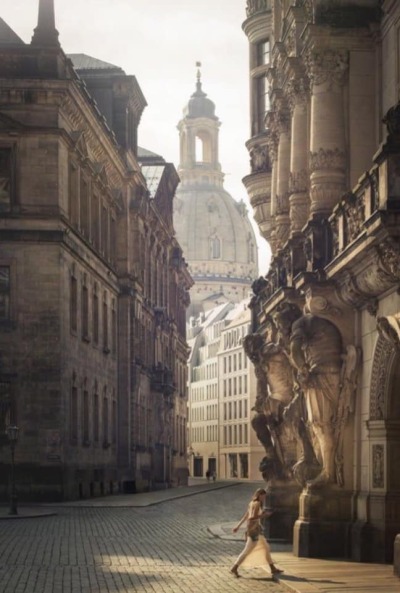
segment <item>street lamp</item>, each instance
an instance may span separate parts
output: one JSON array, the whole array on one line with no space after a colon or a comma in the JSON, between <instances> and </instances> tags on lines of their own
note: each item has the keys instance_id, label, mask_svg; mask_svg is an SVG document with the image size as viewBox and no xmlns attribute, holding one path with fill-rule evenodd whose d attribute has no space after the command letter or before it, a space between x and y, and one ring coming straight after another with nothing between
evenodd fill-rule
<instances>
[{"instance_id":1,"label":"street lamp","mask_svg":"<svg viewBox=\"0 0 400 593\"><path fill-rule=\"evenodd\" d=\"M11 425L7 427L6 432L10 444L11 456L11 472L10 476L11 482L10 505L9 515L18 515L17 506L17 497L15 485L14 464L14 454L16 445L18 438L19 429L16 425Z\"/></svg>"}]
</instances>

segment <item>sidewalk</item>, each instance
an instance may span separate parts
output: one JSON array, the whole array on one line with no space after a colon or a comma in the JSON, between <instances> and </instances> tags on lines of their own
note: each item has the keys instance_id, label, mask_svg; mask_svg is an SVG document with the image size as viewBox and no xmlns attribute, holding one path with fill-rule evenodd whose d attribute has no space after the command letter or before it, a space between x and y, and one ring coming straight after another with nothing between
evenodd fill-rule
<instances>
[{"instance_id":1,"label":"sidewalk","mask_svg":"<svg viewBox=\"0 0 400 593\"><path fill-rule=\"evenodd\" d=\"M237 481L224 481L208 482L204 479L191 479L189 486L182 486L178 487L133 494L118 494L74 501L68 501L52 503L22 503L18 504L18 515L9 515L9 505L4 505L0 506L0 520L7 519L29 518L47 516L56 514L58 508L126 508L147 507L159 504L164 502L223 488L232 487L241 483Z\"/></svg>"},{"instance_id":2,"label":"sidewalk","mask_svg":"<svg viewBox=\"0 0 400 593\"><path fill-rule=\"evenodd\" d=\"M301 558L292 555L292 544L284 541L270 540L273 558L284 571L279 580L281 584L285 584L291 593L400 593L400 579L393 575L393 565L357 563L349 561ZM244 526L235 534L231 533L235 523L209 525L208 530L216 537L226 540L239 540L244 541ZM251 570L241 569L244 577L251 574Z\"/></svg>"}]
</instances>

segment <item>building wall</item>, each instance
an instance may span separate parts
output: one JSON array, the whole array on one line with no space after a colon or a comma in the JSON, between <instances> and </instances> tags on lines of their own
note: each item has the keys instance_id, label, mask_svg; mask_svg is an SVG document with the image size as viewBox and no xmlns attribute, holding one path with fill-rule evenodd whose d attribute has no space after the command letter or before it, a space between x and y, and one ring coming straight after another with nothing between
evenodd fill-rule
<instances>
[{"instance_id":1,"label":"building wall","mask_svg":"<svg viewBox=\"0 0 400 593\"><path fill-rule=\"evenodd\" d=\"M170 485L187 480L185 432L187 391L183 372L188 355L185 333L185 312L189 302L188 291L192 283L172 226L172 199L178 180L174 167L162 160L164 170L152 201L136 155L136 129L131 142L122 148L57 43L44 48L21 44L18 48L3 45L0 40L1 83L0 116L1 237L0 378L0 425L17 424L20 430L16 453L16 478L20 500L63 500ZM133 123L138 124L145 102L135 79L118 71L128 109L118 123L121 139ZM10 458L7 439L0 437L1 497L6 497ZM97 72L99 78L114 80L111 71Z\"/></svg>"},{"instance_id":2,"label":"building wall","mask_svg":"<svg viewBox=\"0 0 400 593\"><path fill-rule=\"evenodd\" d=\"M269 461L271 496L294 509L298 517L292 529L295 554L309 556L348 555L358 560L392 561L395 536L400 530L398 511L399 485L394 474L394 460L400 438L396 390L400 317L398 296L400 251L397 218L400 194L398 163L400 137L398 124L399 44L400 6L394 2L355 1L341 2L248 2L243 28L250 45L250 98L252 127L247 145L251 159L251 170L244 180L260 230L270 243L273 258L267 276L253 285L253 330L248 353L257 363L259 390L267 383L271 388L272 397L265 398L265 414L276 404L275 429L281 444L273 453L267 430L263 439ZM336 395L338 404L331 419L336 429L330 433L326 417L323 437L319 439L312 402L312 380L296 363L296 342L301 334L300 327L312 319L319 323L321 352L328 347L324 340L330 327L341 338L341 377ZM285 477L279 469L286 447L283 432L294 428L286 423L294 404L273 396L273 382L280 380L289 401L296 392L309 404L301 412L308 423L304 434L313 435L312 447L323 470L315 480L296 473L304 460L303 454ZM286 353L292 370L279 373L267 364L273 357ZM310 334L300 337L310 365L318 339ZM334 435L335 473L326 470L328 434ZM304 489L284 499L294 475ZM264 104L255 78L266 73ZM317 500L321 489L332 504L319 507ZM324 376L324 365L317 361L310 371ZM323 391L314 387L320 406L325 400ZM289 312L301 321L283 317ZM339 406L348 401L346 414Z\"/></svg>"}]
</instances>

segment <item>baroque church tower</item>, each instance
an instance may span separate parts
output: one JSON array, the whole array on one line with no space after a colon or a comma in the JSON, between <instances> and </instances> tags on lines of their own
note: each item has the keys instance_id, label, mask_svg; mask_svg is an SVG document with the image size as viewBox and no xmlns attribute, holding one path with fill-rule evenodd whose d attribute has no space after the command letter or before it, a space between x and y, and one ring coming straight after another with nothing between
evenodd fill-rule
<instances>
[{"instance_id":1,"label":"baroque church tower","mask_svg":"<svg viewBox=\"0 0 400 593\"><path fill-rule=\"evenodd\" d=\"M178 125L180 140L180 162L178 170L181 182L176 194L174 214L174 226L195 284L191 291L191 305L188 310L188 315L194 315L227 301L238 302L246 298L254 279L258 277L257 250L255 235L249 219L244 202L236 202L223 186L224 173L222 172L218 154L220 121L215 114L215 106L202 89L201 74L198 69L196 89L183 111L183 117Z\"/></svg>"}]
</instances>

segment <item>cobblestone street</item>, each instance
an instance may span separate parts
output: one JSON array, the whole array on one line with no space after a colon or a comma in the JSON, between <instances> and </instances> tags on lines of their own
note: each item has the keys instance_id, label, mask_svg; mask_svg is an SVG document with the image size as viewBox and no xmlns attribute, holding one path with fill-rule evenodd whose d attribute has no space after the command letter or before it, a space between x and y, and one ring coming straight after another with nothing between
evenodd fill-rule
<instances>
[{"instance_id":1,"label":"cobblestone street","mask_svg":"<svg viewBox=\"0 0 400 593\"><path fill-rule=\"evenodd\" d=\"M243 545L243 539L237 541L215 537L207 528L212 525L234 522L239 519L255 486L248 484L208 491L142 508L60 506L51 508L57 515L45 517L11 519L0 523L0 593L109 593L148 592L172 593L189 592L264 592L287 593L288 587L283 583L273 583L269 574L261 569L243 571L243 578L235 579L229 572L229 567Z\"/></svg>"}]
</instances>

